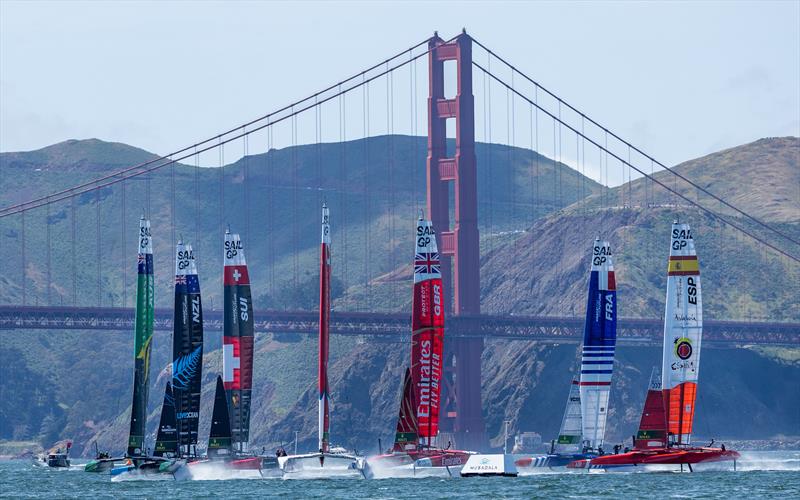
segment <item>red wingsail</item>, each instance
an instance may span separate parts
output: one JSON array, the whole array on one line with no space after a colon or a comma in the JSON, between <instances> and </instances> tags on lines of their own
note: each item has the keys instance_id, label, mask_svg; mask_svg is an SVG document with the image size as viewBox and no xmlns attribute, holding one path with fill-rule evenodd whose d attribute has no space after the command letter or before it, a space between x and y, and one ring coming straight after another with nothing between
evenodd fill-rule
<instances>
[{"instance_id":1,"label":"red wingsail","mask_svg":"<svg viewBox=\"0 0 800 500\"><path fill-rule=\"evenodd\" d=\"M411 375L415 394L417 423L422 444L430 445L433 439L438 433L443 354L444 320L444 299L439 256L434 229L431 222L420 218L417 223L415 236L416 240L414 267L414 285L412 323Z\"/></svg>"},{"instance_id":2,"label":"red wingsail","mask_svg":"<svg viewBox=\"0 0 800 500\"><path fill-rule=\"evenodd\" d=\"M319 368L318 372L319 384L319 411L318 420L319 433L318 440L319 450L325 453L329 451L329 396L327 371L328 367L329 345L330 299L330 289L331 267L329 212L327 206L323 203L322 214L322 233L320 257L320 288L319 311Z\"/></svg>"},{"instance_id":3,"label":"red wingsail","mask_svg":"<svg viewBox=\"0 0 800 500\"><path fill-rule=\"evenodd\" d=\"M667 443L666 439L667 435L666 428L666 415L661 388L661 379L654 369L651 375L650 383L641 417L639 428L635 439L634 446L637 449L653 449L666 447Z\"/></svg>"}]
</instances>

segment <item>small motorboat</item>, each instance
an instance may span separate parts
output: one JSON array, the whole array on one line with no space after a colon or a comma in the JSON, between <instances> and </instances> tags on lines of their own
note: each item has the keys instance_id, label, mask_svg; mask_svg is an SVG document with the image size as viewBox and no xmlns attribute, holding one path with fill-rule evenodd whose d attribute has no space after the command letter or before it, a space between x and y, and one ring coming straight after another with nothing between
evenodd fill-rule
<instances>
[{"instance_id":1,"label":"small motorboat","mask_svg":"<svg viewBox=\"0 0 800 500\"><path fill-rule=\"evenodd\" d=\"M35 465L46 466L52 468L70 468L69 452L72 445L72 441L67 441L64 450L59 446L52 449L45 455L41 455L35 460Z\"/></svg>"}]
</instances>

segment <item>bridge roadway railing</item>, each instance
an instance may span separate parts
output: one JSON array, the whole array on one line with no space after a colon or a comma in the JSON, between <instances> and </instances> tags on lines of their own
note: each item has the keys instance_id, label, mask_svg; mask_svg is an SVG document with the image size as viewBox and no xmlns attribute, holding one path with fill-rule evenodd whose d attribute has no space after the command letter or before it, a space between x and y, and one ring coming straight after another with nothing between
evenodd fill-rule
<instances>
[{"instance_id":1,"label":"bridge roadway railing","mask_svg":"<svg viewBox=\"0 0 800 500\"><path fill-rule=\"evenodd\" d=\"M575 317L496 315L451 317L447 319L447 335L453 337L477 337L576 343L580 341L583 329L583 318ZM17 306L1 305L0 310L0 329L101 330L132 330L135 314L132 308L108 308L44 306ZM800 323L705 320L704 325L704 342L714 344L753 344L800 345ZM407 341L409 333L410 316L405 313L334 312L331 319L331 333L340 335L371 336L383 341ZM256 313L255 328L260 332L315 334L317 330L317 313L313 311L263 311ZM663 320L658 318L619 318L618 331L620 343L635 344L660 344L662 338ZM154 329L172 330L173 313L171 309L156 308ZM204 325L208 331L221 331L223 324L222 310L205 310Z\"/></svg>"}]
</instances>

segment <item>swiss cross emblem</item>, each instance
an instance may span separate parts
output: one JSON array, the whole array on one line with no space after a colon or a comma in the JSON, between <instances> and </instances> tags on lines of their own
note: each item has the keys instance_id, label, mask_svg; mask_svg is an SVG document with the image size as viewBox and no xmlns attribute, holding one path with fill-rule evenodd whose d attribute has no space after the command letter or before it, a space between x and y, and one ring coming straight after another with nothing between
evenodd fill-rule
<instances>
[{"instance_id":1,"label":"swiss cross emblem","mask_svg":"<svg viewBox=\"0 0 800 500\"><path fill-rule=\"evenodd\" d=\"M242 276L240 272L239 273L238 268L235 268L233 273L232 275L235 281L238 282L241 276Z\"/></svg>"}]
</instances>

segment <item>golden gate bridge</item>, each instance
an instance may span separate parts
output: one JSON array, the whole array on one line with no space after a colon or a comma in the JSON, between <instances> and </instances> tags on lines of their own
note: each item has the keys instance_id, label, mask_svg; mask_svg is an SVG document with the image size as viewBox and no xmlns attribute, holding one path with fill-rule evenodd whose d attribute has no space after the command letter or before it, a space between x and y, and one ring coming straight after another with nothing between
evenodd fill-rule
<instances>
[{"instance_id":1,"label":"golden gate bridge","mask_svg":"<svg viewBox=\"0 0 800 500\"><path fill-rule=\"evenodd\" d=\"M480 400L481 360L485 339L520 339L553 342L579 342L584 319L564 310L559 314L517 315L481 311L481 255L503 242L503 235L525 233L536 218L572 206L586 214L592 209L584 200L594 192L602 208L658 210L656 192L668 193L672 208L689 207L755 244L764 254L794 266L800 263L800 242L783 228L761 220L663 164L556 95L464 31L447 41L436 35L305 98L185 148L79 182L53 192L36 193L0 209L0 244L8 293L19 301L0 305L0 330L78 330L129 331L134 327L126 234L143 211L156 221L169 220L170 236L161 238L174 244L179 234L192 234L198 245L205 290L213 289L217 272L204 272L203 255L217 256L216 247L201 228L217 224L220 236L228 222L235 222L248 247L255 287L260 280L271 298L304 285L304 234L317 225L318 206L324 199L341 219L366 220L360 230L342 229L334 242L334 264L345 292L332 317L332 334L368 336L369 341L404 342L409 336L409 314L402 311L403 281L384 278L397 273L406 258L405 232L397 226L424 206L437 229L447 298L448 397L442 430L453 433L460 447L479 448L485 434ZM765 344L800 345L800 324L776 321L707 319L704 323L704 341L714 345ZM306 334L317 332L314 311L270 308L256 310L257 331ZM621 318L618 322L621 343L659 344L663 326L662 318ZM522 161L530 167L521 182L512 179L498 188L499 171ZM645 179L641 196L623 188L614 196L607 187L614 182L630 186L634 176ZM425 172L399 170L402 157L414 157L425 155ZM566 191L565 171L556 166L567 166L582 174L572 196ZM221 312L210 307L203 317L208 330L221 329ZM171 330L172 310L156 310L156 329ZM155 269L171 269L171 251L158 252ZM241 144L241 160L226 165L225 154ZM427 144L414 144L419 135L421 119L427 120ZM212 196L201 189L217 174L219 190ZM496 144L500 130L505 133L500 156L485 145ZM353 161L364 165L368 173L354 180ZM363 214L383 214L385 223L374 226ZM378 132L384 136L380 151L367 140ZM552 165L552 178L544 182L539 174L546 164ZM314 145L311 157L301 157L299 144ZM254 143L268 151L262 157L250 153ZM586 180L593 169L600 187L591 187ZM622 241L622 255L638 242ZM588 237L605 228L583 227ZM171 273L158 273L165 289ZM482 111L482 127L476 127L476 109ZM266 255L253 255L253 248L264 248ZM332 159L331 143L341 145ZM255 185L263 168L265 183ZM664 264L653 253L653 267ZM428 91L423 111L420 96ZM513 245L514 254L527 250Z\"/></svg>"}]
</instances>

